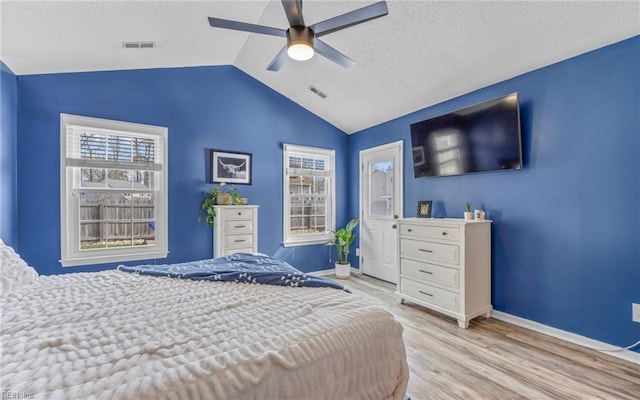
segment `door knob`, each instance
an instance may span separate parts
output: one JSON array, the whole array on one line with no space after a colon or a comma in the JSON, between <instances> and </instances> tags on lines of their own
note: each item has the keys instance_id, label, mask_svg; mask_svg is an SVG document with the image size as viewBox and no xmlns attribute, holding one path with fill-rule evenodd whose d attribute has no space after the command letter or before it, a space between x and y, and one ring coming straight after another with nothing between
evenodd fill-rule
<instances>
[{"instance_id":1,"label":"door knob","mask_svg":"<svg viewBox=\"0 0 640 400\"><path fill-rule=\"evenodd\" d=\"M398 228L397 227L397 224L393 224L392 227L394 229Z\"/></svg>"},{"instance_id":2,"label":"door knob","mask_svg":"<svg viewBox=\"0 0 640 400\"><path fill-rule=\"evenodd\" d=\"M397 215L398 214L394 215L394 219L398 219L400 217Z\"/></svg>"}]
</instances>

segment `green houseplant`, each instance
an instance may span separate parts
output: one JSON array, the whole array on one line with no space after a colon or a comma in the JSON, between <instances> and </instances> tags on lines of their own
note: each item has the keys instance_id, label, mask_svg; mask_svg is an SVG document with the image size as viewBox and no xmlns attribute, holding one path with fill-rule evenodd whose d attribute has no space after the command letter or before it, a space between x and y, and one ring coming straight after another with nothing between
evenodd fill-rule
<instances>
[{"instance_id":1,"label":"green houseplant","mask_svg":"<svg viewBox=\"0 0 640 400\"><path fill-rule=\"evenodd\" d=\"M219 204L218 199L222 193L223 194L228 195L231 199L229 203L235 205L240 204L241 200L240 192L237 188L231 187L227 193L225 186L227 184L223 182L202 192L206 195L201 204L200 215L197 221L204 221L208 226L215 227L215 222L216 212L214 206Z\"/></svg>"},{"instance_id":2,"label":"green houseplant","mask_svg":"<svg viewBox=\"0 0 640 400\"><path fill-rule=\"evenodd\" d=\"M466 210L464 213L464 219L467 220L471 220L472 218L471 205L468 201L465 205Z\"/></svg>"},{"instance_id":3,"label":"green houseplant","mask_svg":"<svg viewBox=\"0 0 640 400\"><path fill-rule=\"evenodd\" d=\"M336 269L336 278L345 279L349 277L351 264L348 260L351 246L356 238L356 234L352 232L358 224L359 220L355 218L350 220L346 226L333 232L334 233L335 239L326 243L326 245L331 245L337 247L338 261L335 265Z\"/></svg>"}]
</instances>

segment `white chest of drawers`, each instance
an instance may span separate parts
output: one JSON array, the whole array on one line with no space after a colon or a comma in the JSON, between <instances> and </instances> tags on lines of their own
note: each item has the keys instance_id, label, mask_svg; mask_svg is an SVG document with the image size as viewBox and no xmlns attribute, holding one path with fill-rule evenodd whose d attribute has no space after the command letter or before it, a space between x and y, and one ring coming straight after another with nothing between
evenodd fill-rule
<instances>
[{"instance_id":1,"label":"white chest of drawers","mask_svg":"<svg viewBox=\"0 0 640 400\"><path fill-rule=\"evenodd\" d=\"M216 212L213 241L213 257L219 257L240 252L257 252L258 233L258 206L252 205L243 206L239 205L231 206L214 206Z\"/></svg>"},{"instance_id":2,"label":"white chest of drawers","mask_svg":"<svg viewBox=\"0 0 640 400\"><path fill-rule=\"evenodd\" d=\"M405 218L398 220L399 277L396 295L401 303L408 300L455 318L461 328L467 328L471 319L480 315L489 317L492 308L491 301L491 221L466 221L462 219L451 219Z\"/></svg>"}]
</instances>

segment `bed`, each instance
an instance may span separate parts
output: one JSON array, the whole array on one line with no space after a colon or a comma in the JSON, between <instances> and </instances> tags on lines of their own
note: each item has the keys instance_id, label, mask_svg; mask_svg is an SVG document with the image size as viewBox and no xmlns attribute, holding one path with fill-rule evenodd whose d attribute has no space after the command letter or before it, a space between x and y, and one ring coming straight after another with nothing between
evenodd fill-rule
<instances>
[{"instance_id":1,"label":"bed","mask_svg":"<svg viewBox=\"0 0 640 400\"><path fill-rule=\"evenodd\" d=\"M3 245L1 306L2 311L0 385L1 392L36 399L403 399L409 374L400 324L387 311L337 287L321 287L317 280L299 272L286 273L276 284L254 284L256 276L241 270L227 276L219 271L193 276L181 264L164 276L159 276L157 266L145 266L137 270L115 270L39 277L32 269L20 282L5 286L17 279L6 272L20 262L11 259L10 248ZM270 257L257 256L260 263L269 261Z\"/></svg>"}]
</instances>

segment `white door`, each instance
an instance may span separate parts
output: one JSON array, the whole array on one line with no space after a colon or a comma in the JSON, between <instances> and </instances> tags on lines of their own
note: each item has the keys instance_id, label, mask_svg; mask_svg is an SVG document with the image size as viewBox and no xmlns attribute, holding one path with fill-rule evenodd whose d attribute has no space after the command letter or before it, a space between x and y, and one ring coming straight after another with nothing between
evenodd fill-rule
<instances>
[{"instance_id":1,"label":"white door","mask_svg":"<svg viewBox=\"0 0 640 400\"><path fill-rule=\"evenodd\" d=\"M396 218L402 215L402 156L403 142L399 141L385 145L360 151L360 257L359 261L362 273L393 283L397 283L397 232L395 228Z\"/></svg>"}]
</instances>

